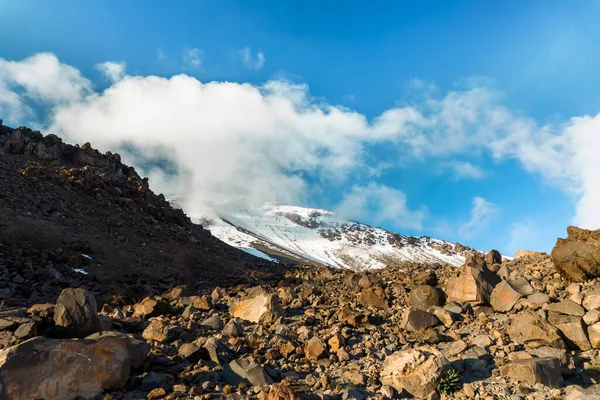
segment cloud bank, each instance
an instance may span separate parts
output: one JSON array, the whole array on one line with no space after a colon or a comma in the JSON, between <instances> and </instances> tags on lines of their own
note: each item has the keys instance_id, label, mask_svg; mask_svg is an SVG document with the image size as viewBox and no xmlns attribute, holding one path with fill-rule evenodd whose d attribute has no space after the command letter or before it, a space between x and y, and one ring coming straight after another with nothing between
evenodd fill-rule
<instances>
[{"instance_id":1,"label":"cloud bank","mask_svg":"<svg viewBox=\"0 0 600 400\"><path fill-rule=\"evenodd\" d=\"M540 125L535 120L515 114L500 104L500 94L484 86L469 86L412 104L391 108L371 120L357 111L311 98L308 86L275 79L260 85L229 82L203 82L185 74L169 77L127 75L124 64L104 63L102 68L114 83L102 92L95 92L90 81L75 68L62 63L52 54L42 53L20 61L0 60L0 112L8 123L27 122L35 113L35 106L42 104L50 109L48 129L74 142L90 142L102 150L120 149L128 162L146 169L155 190L186 195L189 201L187 208L191 213L206 205L230 202L259 203L273 200L290 203L302 203L314 182L328 189L338 188L351 177L369 175L367 148L371 145L384 144L406 157L450 166L464 178L481 178L478 167L461 160L468 156L487 154L498 160L515 159L528 171L539 174L575 197L577 203L574 222L585 227L600 228L600 185L596 185L600 162L600 114L574 117L555 125ZM423 217L421 208L409 210L404 193L373 182L366 182L352 188L338 208L350 214L352 210L378 205L375 218L387 219L399 225L419 228ZM167 159L174 165L170 172L150 167L140 159L142 153L147 158ZM188 66L200 66L202 53L193 49L184 54ZM486 200L481 199L474 202L474 209L485 210Z\"/></svg>"}]
</instances>

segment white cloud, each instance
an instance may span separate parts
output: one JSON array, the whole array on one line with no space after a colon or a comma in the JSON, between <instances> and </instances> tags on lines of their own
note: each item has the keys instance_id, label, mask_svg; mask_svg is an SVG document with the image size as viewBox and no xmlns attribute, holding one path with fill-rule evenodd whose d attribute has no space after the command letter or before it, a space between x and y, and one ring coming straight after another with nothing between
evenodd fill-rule
<instances>
[{"instance_id":1,"label":"white cloud","mask_svg":"<svg viewBox=\"0 0 600 400\"><path fill-rule=\"evenodd\" d=\"M60 63L54 54L47 53L40 53L20 61L10 61L0 58L0 114L7 123L21 122L34 114L33 105L57 106L67 103L80 101L87 95L92 93L91 82L82 76L79 70L68 65Z\"/></svg>"},{"instance_id":2,"label":"white cloud","mask_svg":"<svg viewBox=\"0 0 600 400\"><path fill-rule=\"evenodd\" d=\"M0 80L7 86L19 87L24 95L33 99L51 103L63 103L81 100L87 94L91 93L91 82L82 76L79 70L68 65L60 63L54 54L47 53L40 53L18 62L0 59Z\"/></svg>"},{"instance_id":3,"label":"white cloud","mask_svg":"<svg viewBox=\"0 0 600 400\"><path fill-rule=\"evenodd\" d=\"M96 69L100 71L107 79L114 83L120 81L125 75L126 68L126 64L124 61L119 63L107 61L107 62L97 64Z\"/></svg>"},{"instance_id":4,"label":"white cloud","mask_svg":"<svg viewBox=\"0 0 600 400\"><path fill-rule=\"evenodd\" d=\"M189 49L185 49L182 55L184 69L197 68L201 67L203 62L204 54L203 50L199 48L193 48Z\"/></svg>"},{"instance_id":5,"label":"white cloud","mask_svg":"<svg viewBox=\"0 0 600 400\"><path fill-rule=\"evenodd\" d=\"M449 162L441 164L442 166L450 170L452 174L453 179L458 180L462 180L471 179L476 180L481 179L485 176L485 172L477 166L471 163L463 161L454 160Z\"/></svg>"},{"instance_id":6,"label":"white cloud","mask_svg":"<svg viewBox=\"0 0 600 400\"><path fill-rule=\"evenodd\" d=\"M487 228L494 218L500 211L499 207L493 203L481 197L474 197L472 201L472 207L469 220L460 226L458 231L459 235L465 238L473 238L478 233Z\"/></svg>"},{"instance_id":7,"label":"white cloud","mask_svg":"<svg viewBox=\"0 0 600 400\"><path fill-rule=\"evenodd\" d=\"M561 124L540 126L535 120L514 114L499 104L499 93L471 82L466 89L452 91L436 97L431 89L422 101L388 109L372 120L349 108L332 106L324 100L311 98L307 86L276 79L261 85L220 82L203 83L185 74L169 78L125 75L102 93L94 93L90 82L76 68L63 64L52 54L41 53L20 61L0 60L0 111L7 122L19 122L32 116L34 104L42 103L50 107L51 130L68 136L76 142L90 141L104 150L113 150L128 142L149 153L161 149L160 154L177 161L185 179L167 183L165 175L164 186L153 184L158 191L175 184L187 189L194 201L217 201L234 197L253 200L300 201L306 185L303 175L313 175L327 182L340 182L357 171L370 171L364 149L369 145L384 143L407 158L421 158L438 165L463 155L474 156L488 152L498 160L517 159L527 171L538 173L574 196L577 202L575 223L592 228L600 228L600 185L596 184L599 169L600 115L575 117ZM202 50L190 49L183 55L188 67L201 67ZM473 177L478 173L472 168L467 174ZM390 160L376 159L382 166Z\"/></svg>"},{"instance_id":8,"label":"white cloud","mask_svg":"<svg viewBox=\"0 0 600 400\"><path fill-rule=\"evenodd\" d=\"M265 57L263 51L258 51L255 56L253 55L250 47L245 47L237 52L237 54L241 59L245 66L250 69L257 70L261 69L265 63Z\"/></svg>"},{"instance_id":9,"label":"white cloud","mask_svg":"<svg viewBox=\"0 0 600 400\"><path fill-rule=\"evenodd\" d=\"M340 214L352 219L360 221L366 221L377 224L385 222L392 223L396 228L403 229L408 228L418 230L422 230L422 222L426 215L425 209L416 210L412 210L408 207L406 194L401 191L384 185L374 183L370 183L365 186L354 185L350 192L345 194L340 204L336 207L336 211Z\"/></svg>"}]
</instances>

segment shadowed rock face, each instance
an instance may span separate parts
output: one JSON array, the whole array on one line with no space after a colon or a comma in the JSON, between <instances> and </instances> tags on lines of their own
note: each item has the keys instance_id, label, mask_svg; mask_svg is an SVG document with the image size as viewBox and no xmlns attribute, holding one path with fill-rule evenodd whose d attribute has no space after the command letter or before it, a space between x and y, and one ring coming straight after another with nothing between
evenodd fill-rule
<instances>
[{"instance_id":1,"label":"shadowed rock face","mask_svg":"<svg viewBox=\"0 0 600 400\"><path fill-rule=\"evenodd\" d=\"M160 280L186 282L215 282L225 285L255 271L266 272L281 271L283 267L255 257L222 243L201 226L195 224L180 210L172 208L162 195L157 195L150 190L147 178L140 177L133 168L122 163L119 155L111 152L101 153L88 143L81 145L66 144L55 135L44 136L39 132L23 127L15 129L0 125L0 247L0 275L6 278L0 285L0 299L13 298L15 293L32 304L54 301L64 287L96 288L98 280L118 291L124 285L155 284ZM103 293L93 290L97 298ZM89 275L76 273L76 269Z\"/></svg>"},{"instance_id":2,"label":"shadowed rock face","mask_svg":"<svg viewBox=\"0 0 600 400\"><path fill-rule=\"evenodd\" d=\"M592 231L571 226L567 228L568 237L565 239L559 238L552 252L552 260L560 271L566 276L575 281L581 281L600 276L600 230Z\"/></svg>"}]
</instances>

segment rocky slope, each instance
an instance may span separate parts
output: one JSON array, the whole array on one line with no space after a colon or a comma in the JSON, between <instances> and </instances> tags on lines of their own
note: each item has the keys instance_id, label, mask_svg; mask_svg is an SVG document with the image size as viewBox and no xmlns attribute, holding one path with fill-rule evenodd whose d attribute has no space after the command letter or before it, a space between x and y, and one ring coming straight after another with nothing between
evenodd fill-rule
<instances>
[{"instance_id":1,"label":"rocky slope","mask_svg":"<svg viewBox=\"0 0 600 400\"><path fill-rule=\"evenodd\" d=\"M461 266L408 262L361 272L313 265L289 267L263 262L224 245L151 192L133 170L121 164L116 155L101 155L88 146L66 146L57 138L22 129L0 128L0 207L0 399L21 400L257 399L266 400L317 399L392 399L396 398L451 399L569 400L600 399L600 232L569 227L567 239L560 239L551 255L520 251L514 260L503 259L498 252L469 255Z\"/></svg>"},{"instance_id":2,"label":"rocky slope","mask_svg":"<svg viewBox=\"0 0 600 400\"><path fill-rule=\"evenodd\" d=\"M182 212L171 207L162 195L155 195L148 187L148 181L139 177L133 168L123 165L118 154L102 154L87 144L80 146L67 145L54 135L43 136L26 128L13 129L0 125L0 237L0 293L13 294L10 301L34 302L55 299L61 289L70 285L98 286L98 294L120 289L124 285L164 284L186 281L192 285L215 281L222 284L261 271L281 270L281 265L274 269L272 264L226 245L192 222Z\"/></svg>"},{"instance_id":3,"label":"rocky slope","mask_svg":"<svg viewBox=\"0 0 600 400\"><path fill-rule=\"evenodd\" d=\"M417 237L407 236L346 219L330 211L269 203L262 207L212 215L196 216L193 220L204 225L215 236L227 243L250 253L270 260L350 269L357 271L380 268L405 262L434 263L446 263L456 266L463 264L466 256L473 254L474 250L462 245L428 237Z\"/></svg>"}]
</instances>

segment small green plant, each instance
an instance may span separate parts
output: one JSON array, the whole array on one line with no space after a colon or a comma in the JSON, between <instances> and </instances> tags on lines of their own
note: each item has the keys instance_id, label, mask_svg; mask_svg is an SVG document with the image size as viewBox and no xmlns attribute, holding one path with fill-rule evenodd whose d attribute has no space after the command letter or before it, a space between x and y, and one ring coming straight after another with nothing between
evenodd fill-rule
<instances>
[{"instance_id":1,"label":"small green plant","mask_svg":"<svg viewBox=\"0 0 600 400\"><path fill-rule=\"evenodd\" d=\"M447 395L457 392L461 386L461 376L460 372L454 369L451 369L446 371L446 372L439 381L437 387L439 393Z\"/></svg>"}]
</instances>

